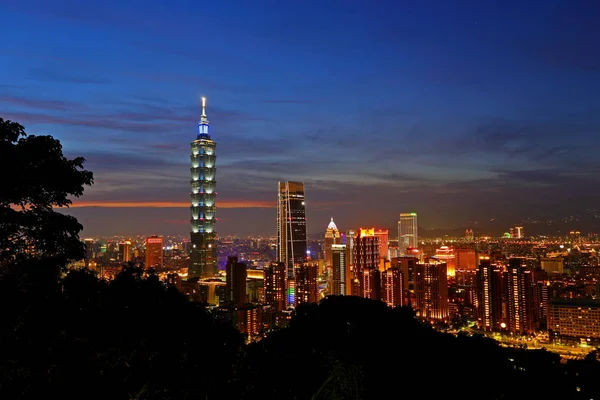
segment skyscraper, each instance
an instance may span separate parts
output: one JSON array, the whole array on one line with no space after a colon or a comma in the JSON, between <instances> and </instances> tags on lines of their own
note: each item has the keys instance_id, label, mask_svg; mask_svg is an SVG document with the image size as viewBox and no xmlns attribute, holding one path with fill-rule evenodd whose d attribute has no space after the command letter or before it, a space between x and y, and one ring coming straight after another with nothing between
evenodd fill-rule
<instances>
[{"instance_id":1,"label":"skyscraper","mask_svg":"<svg viewBox=\"0 0 600 400\"><path fill-rule=\"evenodd\" d=\"M449 316L447 277L446 264L442 262L434 262L424 263L420 262L415 265L415 281L416 309L419 314L419 316L428 320L446 320Z\"/></svg>"},{"instance_id":2,"label":"skyscraper","mask_svg":"<svg viewBox=\"0 0 600 400\"><path fill-rule=\"evenodd\" d=\"M380 295L379 283L380 284L378 267L379 263L379 237L375 235L375 228L370 228L366 229L360 228L354 240L354 266L353 273L355 281L358 280L358 285L354 285L352 295L358 295L366 298L379 299Z\"/></svg>"},{"instance_id":3,"label":"skyscraper","mask_svg":"<svg viewBox=\"0 0 600 400\"><path fill-rule=\"evenodd\" d=\"M318 273L318 264L314 263L306 262L295 268L295 304L296 306L303 303L316 303L318 299L318 285L317 281Z\"/></svg>"},{"instance_id":4,"label":"skyscraper","mask_svg":"<svg viewBox=\"0 0 600 400\"><path fill-rule=\"evenodd\" d=\"M376 229L374 233L376 235L375 236L379 237L379 257L384 259L389 260L388 247L389 235L389 231L386 229Z\"/></svg>"},{"instance_id":5,"label":"skyscraper","mask_svg":"<svg viewBox=\"0 0 600 400\"><path fill-rule=\"evenodd\" d=\"M336 245L341 243L340 231L338 229L332 218L327 228L325 233L324 246L324 255L325 267L332 267L332 245Z\"/></svg>"},{"instance_id":6,"label":"skyscraper","mask_svg":"<svg viewBox=\"0 0 600 400\"><path fill-rule=\"evenodd\" d=\"M118 253L119 261L122 262L127 262L131 261L131 241L126 241L118 244L119 248L118 249Z\"/></svg>"},{"instance_id":7,"label":"skyscraper","mask_svg":"<svg viewBox=\"0 0 600 400\"><path fill-rule=\"evenodd\" d=\"M347 280L350 279L350 274L349 265L347 264L346 249L346 245L338 244L332 244L332 256L331 279L330 277L331 285L331 295L348 295L350 294L347 288Z\"/></svg>"},{"instance_id":8,"label":"skyscraper","mask_svg":"<svg viewBox=\"0 0 600 400\"><path fill-rule=\"evenodd\" d=\"M285 310L287 301L286 297L287 281L286 268L284 263L279 262L277 263L271 263L264 271L264 281L265 303L274 307L279 311Z\"/></svg>"},{"instance_id":9,"label":"skyscraper","mask_svg":"<svg viewBox=\"0 0 600 400\"><path fill-rule=\"evenodd\" d=\"M145 261L145 267L150 268L163 267L163 238L158 236L151 236L146 238Z\"/></svg>"},{"instance_id":10,"label":"skyscraper","mask_svg":"<svg viewBox=\"0 0 600 400\"><path fill-rule=\"evenodd\" d=\"M293 280L294 274L294 265L302 263L306 260L307 251L305 205L305 197L304 184L301 182L278 182L277 228L277 261L282 262L286 265L287 277Z\"/></svg>"},{"instance_id":11,"label":"skyscraper","mask_svg":"<svg viewBox=\"0 0 600 400\"><path fill-rule=\"evenodd\" d=\"M229 256L226 265L226 280L225 299L227 303L236 307L240 307L247 302L246 297L247 290L246 289L247 271L246 264L238 261L238 256Z\"/></svg>"},{"instance_id":12,"label":"skyscraper","mask_svg":"<svg viewBox=\"0 0 600 400\"><path fill-rule=\"evenodd\" d=\"M195 140L191 142L191 191L190 195L191 203L191 254L188 272L188 278L202 278L214 276L217 272L217 257L215 224L216 220L216 180L216 156L215 152L216 144L209 135L209 122L206 115L206 99L202 97L202 112L200 121L198 125L198 134Z\"/></svg>"},{"instance_id":13,"label":"skyscraper","mask_svg":"<svg viewBox=\"0 0 600 400\"><path fill-rule=\"evenodd\" d=\"M401 255L405 255L408 248L418 248L418 234L417 217L417 213L411 212L413 213L400 213L400 218L398 222L398 245L399 251Z\"/></svg>"}]
</instances>

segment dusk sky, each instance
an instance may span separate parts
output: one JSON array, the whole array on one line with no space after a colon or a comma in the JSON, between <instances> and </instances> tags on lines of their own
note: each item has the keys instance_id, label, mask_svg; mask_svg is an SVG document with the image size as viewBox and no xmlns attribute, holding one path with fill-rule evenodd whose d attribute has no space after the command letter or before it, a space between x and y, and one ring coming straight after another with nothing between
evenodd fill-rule
<instances>
[{"instance_id":1,"label":"dusk sky","mask_svg":"<svg viewBox=\"0 0 600 400\"><path fill-rule=\"evenodd\" d=\"M493 217L506 221L506 229L524 217L584 215L588 208L600 208L600 2L591 0L529 2L517 1L378 0L264 1L78 1L0 1L0 117L20 122L30 134L49 134L61 140L68 157L84 156L96 182L69 211L84 223L84 235L111 234L186 234L189 230L189 145L196 136L200 96L207 96L212 138L217 142L218 233L275 234L277 180L305 181L309 233L324 231L332 216L340 229L374 226L394 229L399 212L417 212L423 228L482 226Z\"/></svg>"}]
</instances>

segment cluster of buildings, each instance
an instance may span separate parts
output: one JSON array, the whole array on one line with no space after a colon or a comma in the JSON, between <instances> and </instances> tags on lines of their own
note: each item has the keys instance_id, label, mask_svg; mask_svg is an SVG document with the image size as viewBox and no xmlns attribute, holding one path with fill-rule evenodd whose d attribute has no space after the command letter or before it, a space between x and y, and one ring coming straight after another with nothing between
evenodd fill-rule
<instances>
[{"instance_id":1,"label":"cluster of buildings","mask_svg":"<svg viewBox=\"0 0 600 400\"><path fill-rule=\"evenodd\" d=\"M218 237L216 230L216 144L210 135L204 97L197 137L191 144L190 195L191 232L189 241L181 246L171 246L169 256L165 258L165 244L161 236L145 237L142 253L128 241L119 242L116 252L119 262L140 262L159 270L164 268L165 260L176 260L165 273L165 280L194 300L206 303L217 318L229 320L252 341L263 336L272 327L285 324L295 308L304 303L313 303L326 296L357 296L382 301L392 307L408 306L413 308L419 318L446 329L456 329L469 323L482 330L504 332L516 335L531 335L544 330L552 340L600 342L600 268L594 248L585 247L578 232L571 235L573 248L566 248L557 242L542 244L525 237L523 226L514 226L501 239L477 238L473 229L468 229L462 238L441 243L419 240L417 214L413 212L399 214L397 235L390 239L388 230L371 227L340 230L331 218L316 252L311 250L306 228L305 186L303 182L282 181L277 184L276 238L255 241L241 253L227 253L224 271L218 268L218 260L233 242ZM262 259L258 262L247 257L260 249Z\"/></svg>"}]
</instances>

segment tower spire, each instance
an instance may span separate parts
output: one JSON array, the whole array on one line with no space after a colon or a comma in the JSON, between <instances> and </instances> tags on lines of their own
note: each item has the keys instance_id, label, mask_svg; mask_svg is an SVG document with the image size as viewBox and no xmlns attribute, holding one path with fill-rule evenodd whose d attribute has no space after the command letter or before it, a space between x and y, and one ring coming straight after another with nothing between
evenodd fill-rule
<instances>
[{"instance_id":1,"label":"tower spire","mask_svg":"<svg viewBox=\"0 0 600 400\"><path fill-rule=\"evenodd\" d=\"M200 120L198 124L198 138L202 137L206 137L210 139L209 134L209 121L206 114L206 97L201 97L201 116Z\"/></svg>"}]
</instances>

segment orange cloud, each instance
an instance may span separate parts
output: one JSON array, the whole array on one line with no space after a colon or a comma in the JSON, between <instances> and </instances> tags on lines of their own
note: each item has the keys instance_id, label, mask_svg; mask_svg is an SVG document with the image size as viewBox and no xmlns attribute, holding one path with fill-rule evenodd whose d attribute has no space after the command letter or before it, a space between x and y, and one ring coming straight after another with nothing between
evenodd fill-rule
<instances>
[{"instance_id":1,"label":"orange cloud","mask_svg":"<svg viewBox=\"0 0 600 400\"><path fill-rule=\"evenodd\" d=\"M116 208L142 208L146 207L155 208L186 208L190 207L190 202L171 202L133 201L129 202L109 201L74 201L70 208L91 207ZM218 208L275 208L275 202L267 201L258 201L242 200L238 201L220 200L216 203Z\"/></svg>"}]
</instances>

